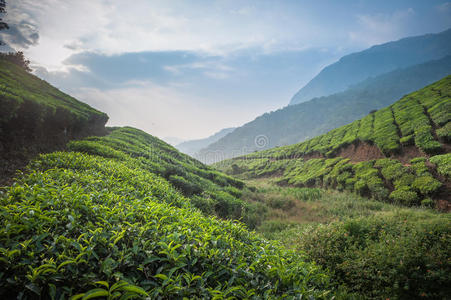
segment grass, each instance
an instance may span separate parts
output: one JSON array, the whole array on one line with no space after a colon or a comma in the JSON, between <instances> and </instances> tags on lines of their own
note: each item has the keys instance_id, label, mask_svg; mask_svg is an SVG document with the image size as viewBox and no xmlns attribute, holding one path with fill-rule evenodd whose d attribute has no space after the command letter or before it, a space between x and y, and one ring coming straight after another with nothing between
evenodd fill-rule
<instances>
[{"instance_id":1,"label":"grass","mask_svg":"<svg viewBox=\"0 0 451 300\"><path fill-rule=\"evenodd\" d=\"M354 194L311 188L278 187L273 179L248 180L248 185L256 187L254 193L247 196L248 201L263 201L267 203L291 203L289 207L269 207L267 218L256 230L269 239L280 241L284 245L306 254L308 259L331 271L334 284L343 286L357 298L361 295L371 299L385 299L424 298L429 299L446 298L450 291L451 275L451 263L448 258L451 247L451 218L449 214L438 213L426 207L418 208L409 208L360 197Z\"/></svg>"}]
</instances>

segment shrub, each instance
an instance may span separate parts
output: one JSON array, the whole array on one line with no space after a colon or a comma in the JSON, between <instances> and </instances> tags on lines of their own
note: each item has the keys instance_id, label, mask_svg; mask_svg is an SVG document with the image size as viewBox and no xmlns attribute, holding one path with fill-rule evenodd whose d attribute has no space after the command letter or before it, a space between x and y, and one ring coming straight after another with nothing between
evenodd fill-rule
<instances>
[{"instance_id":1,"label":"shrub","mask_svg":"<svg viewBox=\"0 0 451 300\"><path fill-rule=\"evenodd\" d=\"M419 176L421 177L416 177L412 184L412 187L419 191L421 194L426 195L430 195L437 191L442 185L440 181L437 180L430 176Z\"/></svg>"},{"instance_id":2,"label":"shrub","mask_svg":"<svg viewBox=\"0 0 451 300\"><path fill-rule=\"evenodd\" d=\"M451 293L451 266L448 261L451 244L451 221L448 215L438 216L427 213L410 214L399 212L381 216L379 215L323 225L301 231L302 239L298 239L298 248L306 252L309 257L320 265L331 270L335 281L346 285L352 292L356 292L370 299L417 299L421 298L444 299Z\"/></svg>"},{"instance_id":3,"label":"shrub","mask_svg":"<svg viewBox=\"0 0 451 300\"><path fill-rule=\"evenodd\" d=\"M399 178L394 181L394 184L395 188L399 188L405 186L411 186L415 179L415 177L414 175L409 173L405 173Z\"/></svg>"},{"instance_id":4,"label":"shrub","mask_svg":"<svg viewBox=\"0 0 451 300\"><path fill-rule=\"evenodd\" d=\"M451 122L448 122L446 125L441 128L437 129L436 132L437 136L442 139L446 142L451 142Z\"/></svg>"},{"instance_id":5,"label":"shrub","mask_svg":"<svg viewBox=\"0 0 451 300\"><path fill-rule=\"evenodd\" d=\"M433 164L437 165L437 170L440 174L445 176L449 179L451 179L451 153L447 153L449 154L437 155L435 156L430 158L430 162L435 163Z\"/></svg>"},{"instance_id":6,"label":"shrub","mask_svg":"<svg viewBox=\"0 0 451 300\"><path fill-rule=\"evenodd\" d=\"M390 198L395 202L400 204L409 205L414 205L418 203L418 196L416 192L409 187L407 186L403 186L395 190L390 194Z\"/></svg>"},{"instance_id":7,"label":"shrub","mask_svg":"<svg viewBox=\"0 0 451 300\"><path fill-rule=\"evenodd\" d=\"M191 181L188 181L184 178L180 176L176 175L170 175L168 179L171 184L178 189L186 196L191 196L196 194L200 194L203 191L202 188Z\"/></svg>"},{"instance_id":8,"label":"shrub","mask_svg":"<svg viewBox=\"0 0 451 300\"><path fill-rule=\"evenodd\" d=\"M262 239L239 222L221 220L212 216L206 216L192 206L197 200L201 205L214 206L215 214L219 212L225 217L238 216L249 207L217 186L218 191L206 191L190 199L183 196L165 179L143 168L139 160L133 158L115 159L75 152L59 152L41 156L31 164L28 172L15 184L0 194L0 299L47 299L65 299L72 295L83 294L86 299L95 295L105 296L114 291L114 296L120 296L116 291L134 291L154 299L234 297L239 298L274 298L300 296L323 298L330 293L328 276L316 266L305 262L301 256ZM173 179L185 183L185 178L173 174ZM123 293L124 298L137 295Z\"/></svg>"}]
</instances>

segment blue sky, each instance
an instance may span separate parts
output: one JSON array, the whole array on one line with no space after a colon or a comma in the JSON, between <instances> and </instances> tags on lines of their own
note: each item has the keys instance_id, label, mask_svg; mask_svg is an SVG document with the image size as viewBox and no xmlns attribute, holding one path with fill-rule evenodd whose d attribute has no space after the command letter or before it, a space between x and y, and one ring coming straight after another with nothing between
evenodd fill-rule
<instances>
[{"instance_id":1,"label":"blue sky","mask_svg":"<svg viewBox=\"0 0 451 300\"><path fill-rule=\"evenodd\" d=\"M1 36L13 48L24 51L32 61L36 74L76 97L108 113L110 117L109 125L128 125L135 126L160 137L173 136L186 139L205 137L223 128L242 125L261 114L287 105L293 94L305 84L326 65L349 53L365 49L370 46L409 36L442 31L451 27L451 2L430 0L392 1L265 1L161 1L139 0L130 1L108 0L16 0L8 2L7 20L12 28Z\"/></svg>"}]
</instances>

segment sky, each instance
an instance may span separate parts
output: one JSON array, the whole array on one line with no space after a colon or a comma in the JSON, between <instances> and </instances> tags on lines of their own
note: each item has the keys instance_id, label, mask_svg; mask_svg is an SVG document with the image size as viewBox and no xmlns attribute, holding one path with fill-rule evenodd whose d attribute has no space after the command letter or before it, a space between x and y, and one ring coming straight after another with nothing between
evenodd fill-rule
<instances>
[{"instance_id":1,"label":"sky","mask_svg":"<svg viewBox=\"0 0 451 300\"><path fill-rule=\"evenodd\" d=\"M421 0L397 1L349 0L284 1L280 0L230 1L136 0L7 0L7 14L5 18L11 29L0 32L0 38L8 44L2 50L22 50L31 61L34 73L64 91L108 114L110 126L134 126L161 138L174 137L187 140L207 137L223 128L239 126L264 113L286 106L294 94L324 67L347 54L365 49L373 45L411 36L443 31L451 27L451 1Z\"/></svg>"}]
</instances>

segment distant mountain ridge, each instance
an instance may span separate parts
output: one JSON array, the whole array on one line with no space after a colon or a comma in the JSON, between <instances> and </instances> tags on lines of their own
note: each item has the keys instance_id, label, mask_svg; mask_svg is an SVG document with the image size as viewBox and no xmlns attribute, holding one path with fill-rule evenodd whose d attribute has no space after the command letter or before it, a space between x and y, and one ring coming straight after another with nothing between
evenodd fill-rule
<instances>
[{"instance_id":1,"label":"distant mountain ridge","mask_svg":"<svg viewBox=\"0 0 451 300\"><path fill-rule=\"evenodd\" d=\"M230 127L232 128L227 128L223 129L216 133L206 138L202 139L193 140L185 141L176 145L175 147L180 151L184 153L192 156L200 150L217 141L233 131L236 127Z\"/></svg>"},{"instance_id":2,"label":"distant mountain ridge","mask_svg":"<svg viewBox=\"0 0 451 300\"><path fill-rule=\"evenodd\" d=\"M441 58L447 55L451 54L451 28L440 33L404 38L396 41L374 46L363 51L344 56L337 62L326 67L306 85L302 88L294 95L289 104L292 105L311 100L312 98L325 96L346 90L349 86L365 80L369 77L378 75L392 71L396 69L410 66Z\"/></svg>"},{"instance_id":3,"label":"distant mountain ridge","mask_svg":"<svg viewBox=\"0 0 451 300\"><path fill-rule=\"evenodd\" d=\"M284 108L258 117L254 120L236 129L230 134L200 151L195 157L206 163L213 163L225 159L242 155L260 150L297 143L324 133L337 127L345 125L366 115L372 110L381 108L391 104L404 95L419 89L451 73L451 55L441 59L397 70L372 78L353 86L344 92L331 95L326 97L316 98L310 101L295 105L288 106ZM259 135L265 138L265 144L256 145L256 139Z\"/></svg>"}]
</instances>

